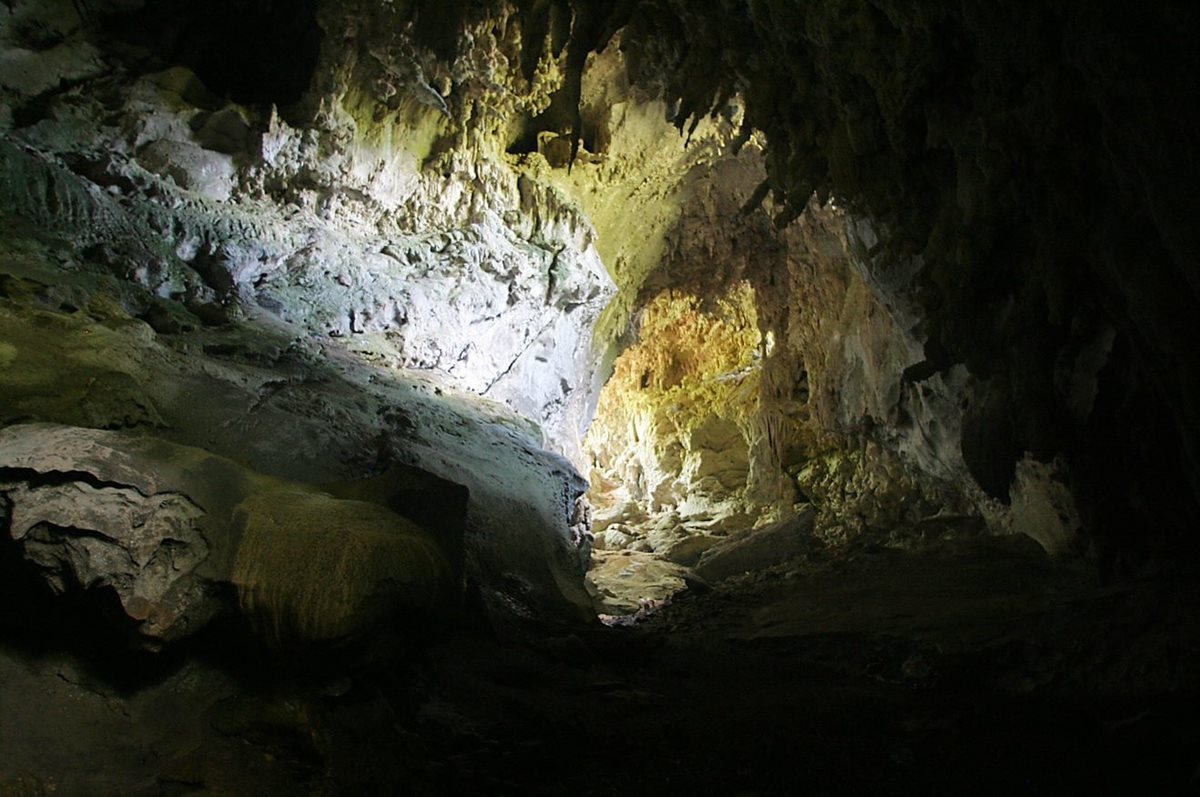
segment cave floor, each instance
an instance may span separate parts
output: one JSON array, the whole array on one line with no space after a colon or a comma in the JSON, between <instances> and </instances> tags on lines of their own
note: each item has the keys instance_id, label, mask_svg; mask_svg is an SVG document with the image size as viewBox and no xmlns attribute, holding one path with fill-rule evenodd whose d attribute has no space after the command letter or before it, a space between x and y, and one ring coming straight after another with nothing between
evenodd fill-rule
<instances>
[{"instance_id":1,"label":"cave floor","mask_svg":"<svg viewBox=\"0 0 1200 797\"><path fill-rule=\"evenodd\" d=\"M935 545L914 551L873 548L728 581L710 592L685 594L650 617L618 627L597 626L558 636L492 627L468 610L345 651L273 654L236 629L219 628L156 656L111 653L111 641L91 625L72 624L64 607L54 635L32 625L30 609L0 612L0 794L441 794L518 795L962 793L1188 792L1200 786L1200 625L1194 581L1179 574L1102 588L1084 563L1051 563L1028 541L992 538Z\"/></svg>"}]
</instances>

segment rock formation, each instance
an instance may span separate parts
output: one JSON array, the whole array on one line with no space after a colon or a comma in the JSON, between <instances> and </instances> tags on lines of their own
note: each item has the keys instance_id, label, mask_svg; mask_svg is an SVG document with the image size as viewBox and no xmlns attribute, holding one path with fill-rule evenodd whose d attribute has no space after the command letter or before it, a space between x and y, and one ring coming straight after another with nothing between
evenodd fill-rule
<instances>
[{"instance_id":1,"label":"rock formation","mask_svg":"<svg viewBox=\"0 0 1200 797\"><path fill-rule=\"evenodd\" d=\"M0 572L40 615L10 622L27 630L100 614L166 659L247 630L280 649L301 642L313 658L352 649L365 669L396 658L370 646L480 619L501 639L534 635L560 660L587 659L575 634L597 633L597 613L616 626L711 628L691 607L764 600L736 633L768 637L812 609L771 603L782 593L807 601L843 563L867 583L883 560L923 574L942 554L968 577L1014 561L1036 573L1034 540L1070 593L1088 567L1106 586L1195 567L1200 503L1200 368L1191 350L1199 291L1194 205L1198 15L1180 2L1134 6L870 0L492 0L476 3L417 0L20 0L0 5ZM935 642L896 655L900 682L927 681ZM259 707L326 757L338 745L286 711ZM210 759L203 777L181 762L177 784L216 783ZM387 699L370 698L376 727L394 728ZM206 703L216 727L254 727Z\"/></svg>"},{"instance_id":2,"label":"rock formation","mask_svg":"<svg viewBox=\"0 0 1200 797\"><path fill-rule=\"evenodd\" d=\"M1161 364L1174 339L1147 311L1155 279L1127 296L1103 252L1060 223L1059 184L1092 180L1111 201L1088 218L1146 218L1141 199L1122 199L1120 166L1082 174L1083 155L1028 177L1044 209L995 190L1021 153L1059 145L1065 128L1089 129L1080 147L1128 139L1129 117L1087 87L1104 85L1093 42L1120 17L1036 15L1049 38L1016 38L1028 63L983 47L985 32L1018 17L981 11L901 13L883 4L758 4L745 15L718 6L694 15L665 4L506 4L439 15L421 3L307 3L287 20L265 5L245 19L241 34L262 40L262 52L215 60L209 50L221 35L194 3L22 3L5 17L4 202L22 275L75 295L45 309L92 307L98 286L116 309L177 340L231 323L334 346L360 362L435 375L443 384L504 403L537 426L534 439L592 472L601 548L641 545L686 564L721 537L781 519L808 501L820 511L814 533L834 545L871 533L924 538L953 518L981 518L992 531L1029 533L1053 554L1095 549L1107 574L1184 540L1179 514L1147 539L1130 535L1108 502L1114 479L1153 493L1189 471L1186 443L1177 467L1144 481L1112 452L1136 449L1113 414L1126 405L1149 419L1144 439L1187 439L1188 367L1128 381L1114 357ZM1031 118L1053 105L1054 127L1007 125L1001 105L958 106L920 94L943 71L999 88L1036 74L1042 90L1017 104ZM107 426L103 402L129 399L122 426L164 423L119 374L46 412L15 416ZM1190 243L1168 213L1146 235L1164 242L1150 273L1186 268ZM1030 219L1028 240L1000 234L1006 218ZM580 520L568 486L564 527ZM1168 46L1157 55L1168 66L1187 56ZM998 263L1011 261L1019 281L1005 281ZM1145 202L1164 205L1150 176ZM781 73L800 93L781 94Z\"/></svg>"},{"instance_id":3,"label":"rock formation","mask_svg":"<svg viewBox=\"0 0 1200 797\"><path fill-rule=\"evenodd\" d=\"M195 633L213 616L231 607L220 606L220 595L235 591L241 608L276 642L339 639L370 628L373 615L430 607L450 589L449 565L428 532L380 505L338 498L302 485L261 476L223 458L153 438L45 424L19 424L0 431L0 471L13 480L0 485L12 538L56 591L111 589L139 634L156 643Z\"/></svg>"}]
</instances>

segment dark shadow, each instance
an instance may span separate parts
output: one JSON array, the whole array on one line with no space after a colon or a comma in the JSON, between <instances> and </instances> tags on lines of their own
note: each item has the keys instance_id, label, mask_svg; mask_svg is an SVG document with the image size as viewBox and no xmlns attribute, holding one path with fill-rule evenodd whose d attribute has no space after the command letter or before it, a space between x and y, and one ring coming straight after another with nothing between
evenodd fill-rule
<instances>
[{"instance_id":1,"label":"dark shadow","mask_svg":"<svg viewBox=\"0 0 1200 797\"><path fill-rule=\"evenodd\" d=\"M210 91L242 104L274 104L281 107L299 101L307 90L317 64L323 32L316 21L316 0L294 0L285 4L268 0L157 0L139 10L112 18L107 24L108 32L121 40L146 48L168 65L183 65L193 70Z\"/></svg>"}]
</instances>

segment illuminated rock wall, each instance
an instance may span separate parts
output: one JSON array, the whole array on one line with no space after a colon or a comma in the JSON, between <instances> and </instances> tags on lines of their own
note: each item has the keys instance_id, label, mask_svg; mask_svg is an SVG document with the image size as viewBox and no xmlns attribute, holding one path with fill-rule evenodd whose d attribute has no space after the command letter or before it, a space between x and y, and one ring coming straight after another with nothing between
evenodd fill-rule
<instances>
[{"instance_id":1,"label":"illuminated rock wall","mask_svg":"<svg viewBox=\"0 0 1200 797\"><path fill-rule=\"evenodd\" d=\"M970 517L991 506L973 487L952 435L931 437L935 424L954 421L951 398L935 395L936 411L899 430L888 426L908 405L904 372L920 356L908 330L862 277L860 235L870 231L840 210L814 205L783 231L775 231L763 214L753 231L754 218L688 215L658 281L673 278L680 287L661 290L638 315L638 341L622 353L605 388L585 447L593 463L591 499L595 507L597 549L649 549L673 561L690 564L723 537L776 522L809 503L818 511L813 533L829 544L842 544L870 532L897 541L936 536L952 525L979 526ZM739 236L756 241L752 256L732 249ZM995 530L1007 531L1000 511L992 519ZM727 285L730 274L743 278Z\"/></svg>"},{"instance_id":2,"label":"illuminated rock wall","mask_svg":"<svg viewBox=\"0 0 1200 797\"><path fill-rule=\"evenodd\" d=\"M1194 512L1195 371L1183 333L1193 312L1194 239L1164 158L1188 127L1161 116L1192 52L1174 43L1144 55L1163 76L1145 92L1112 81L1103 52L1140 53L1138 41L1113 31L1173 32L1171 15L986 9L982 5L757 2L747 14L716 3L695 14L678 4L517 2L486 5L362 0L259 4L238 19L236 40L262 42L214 60L229 3L45 0L12 5L0 19L0 155L18 321L31 307L131 326L208 356L227 344L194 342L221 327L274 330L290 350L315 352L507 405L521 434L595 472L603 545L626 537L687 561L715 536L766 523L809 501L818 509L813 532L835 543L872 531L933 533L959 514L982 514L994 531L1025 531L1054 553L1075 549L1088 523L1110 568L1180 538ZM39 407L48 420L154 427L167 418L138 398L136 373ZM576 478L558 470L554 531L582 560L588 545ZM616 373L586 457L580 443L610 371ZM1156 543L1139 542L1137 506L1156 508ZM988 45L992 30L1008 30L1012 51ZM704 344L714 351L702 362L682 353Z\"/></svg>"}]
</instances>

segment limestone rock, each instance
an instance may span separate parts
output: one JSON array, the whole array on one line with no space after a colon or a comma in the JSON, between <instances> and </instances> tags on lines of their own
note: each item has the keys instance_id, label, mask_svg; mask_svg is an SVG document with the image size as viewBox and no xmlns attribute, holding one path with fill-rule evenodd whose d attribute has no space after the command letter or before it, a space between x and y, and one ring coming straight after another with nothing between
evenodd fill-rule
<instances>
[{"instance_id":1,"label":"limestone rock","mask_svg":"<svg viewBox=\"0 0 1200 797\"><path fill-rule=\"evenodd\" d=\"M615 522L630 540L688 561L707 540L782 517L805 496L818 506L814 532L829 543L916 526L940 505L953 514L986 512L993 530L1027 530L1055 550L1068 547L1087 513L1076 492L1116 511L1090 515L1113 534L1171 480L1195 490L1195 376L1172 324L1155 322L1158 303L1187 319L1188 293L1174 289L1192 233L1160 156L1145 156L1113 97L1089 32L1109 24L1088 12L1066 14L1080 61L1046 73L1014 112L987 91L972 108L935 98L944 64L911 55L939 51L980 86L1014 85L1028 76L1000 53L961 51L986 26L968 10L856 16L852 45L831 2L797 12L784 2L754 15L662 13L665 26L641 17L644 4L598 4L595 19L542 41L524 41L558 4L496 4L477 16L449 11L436 33L415 21L413 3L321 3L315 17L324 33L317 65L300 68L287 102L230 103L201 60L148 75L96 16L121 10L149 23L136 0L82 3L46 0L15 4L1 20L0 209L73 244L26 304L79 308L66 278L102 265L156 333L171 337L249 317L288 331L281 351L313 349L499 401L527 419L502 423L584 466L582 440L612 358L618 401L603 398L587 449L600 476L621 486L594 491L598 531ZM421 442L397 444L380 425L311 386L313 371L299 367L276 382L239 373L261 406L212 433L230 450L239 430L308 412L347 424L338 451L380 448L447 473L467 468L475 506L504 509L510 488L540 516L536 537L556 563L533 580L548 583L586 552L588 536L570 466L478 426L479 414L420 408ZM159 349L150 341L118 369L91 360L70 392L49 392L41 370L16 378L30 346L0 350L10 421L41 417L96 426L170 427L172 392L146 383ZM1026 208L1010 165L1059 148L1056 124L1014 125L1023 114L1089 132L1077 159L1052 176L1030 171ZM498 555L497 584L530 537L475 510L482 550ZM1084 226L1074 229L1069 189L1095 178L1104 196ZM679 34L722 44L722 57L704 65L677 49ZM337 433L315 432L294 468L348 469L315 456ZM987 17L1038 56L1041 43L1014 13ZM1112 450L1152 451L1166 445L1179 461L1160 466L1150 453L1128 466ZM1150 248L1113 239L1117 219L1133 219ZM1133 502L1109 499L1113 486L1137 481L1146 495ZM506 453L495 460L465 452L482 437ZM1123 422L1124 391L1145 420L1136 432ZM1123 261L1142 263L1157 279L1130 283ZM779 73L808 88L792 99L778 95ZM1031 230L1009 253L1011 219ZM1129 306L1129 319L1108 319L1096 308ZM194 352L228 343L174 341ZM146 292L176 311L146 310ZM1107 168L1077 171L1090 153ZM264 369L287 358L259 351ZM503 476L515 459L526 460L517 478ZM254 434L255 457L273 448Z\"/></svg>"},{"instance_id":2,"label":"limestone rock","mask_svg":"<svg viewBox=\"0 0 1200 797\"><path fill-rule=\"evenodd\" d=\"M197 142L206 149L229 155L236 155L247 151L254 135L251 125L242 111L236 105L229 105L213 113L196 115L191 122Z\"/></svg>"},{"instance_id":3,"label":"limestone rock","mask_svg":"<svg viewBox=\"0 0 1200 797\"><path fill-rule=\"evenodd\" d=\"M775 524L733 535L705 551L695 566L696 574L707 581L716 582L743 573L763 570L813 550L814 540L812 535L816 513L810 506L800 511L793 517Z\"/></svg>"},{"instance_id":4,"label":"limestone rock","mask_svg":"<svg viewBox=\"0 0 1200 797\"><path fill-rule=\"evenodd\" d=\"M137 624L140 635L161 639L183 635L183 629L197 629L220 608L203 581L194 571L209 555L209 546L195 524L203 512L184 495L161 493L145 496L133 488L112 486L94 487L85 482L73 481L60 484L0 483L0 493L13 505L8 532L22 547L26 559L37 568L54 591L60 594L78 586L87 589L112 588L129 618Z\"/></svg>"},{"instance_id":5,"label":"limestone rock","mask_svg":"<svg viewBox=\"0 0 1200 797\"><path fill-rule=\"evenodd\" d=\"M992 524L1010 533L1024 533L1035 540L1051 555L1060 556L1074 550L1080 541L1081 521L1075 500L1065 483L1064 473L1065 465L1061 460L1043 464L1027 454L1017 465L1016 472L1009 491L1010 501L1008 506L990 504L986 515Z\"/></svg>"},{"instance_id":6,"label":"limestone rock","mask_svg":"<svg viewBox=\"0 0 1200 797\"><path fill-rule=\"evenodd\" d=\"M307 488L262 476L207 452L150 438L47 424L24 424L0 429L0 492L8 506L8 533L54 590L111 588L141 637L164 642L194 633L220 611L229 584L236 588L240 606L269 638L278 642L332 640L360 633L400 608L424 609L443 596L450 571L443 555L424 530L380 505L339 499Z\"/></svg>"},{"instance_id":7,"label":"limestone rock","mask_svg":"<svg viewBox=\"0 0 1200 797\"><path fill-rule=\"evenodd\" d=\"M591 332L614 287L596 246L596 231L575 200L534 169L516 168L502 132L482 115L469 122L470 108L541 109L558 86L554 68L532 83L519 75L519 40L494 34L492 20L480 21L477 42L453 68L414 46L400 27L374 26L367 36L347 35L364 23L358 11L325 3L321 23L329 34L310 102L289 110L229 103L204 86L195 63L129 79L119 47L105 53L107 71L71 75L70 87L45 93L0 141L0 210L38 229L15 281L32 285L29 296L0 312L3 341L15 349L14 367L0 370L3 422L38 419L109 428L155 426L178 441L248 460L256 469L309 482L351 479L400 463L451 480L470 492L459 559L490 605L533 617L586 618L591 604L581 584L590 536L577 504L585 485L562 454L575 456L599 386L601 353ZM68 291L94 296L99 286L119 296L127 317L99 322L79 299L52 301ZM399 93L427 87L441 102L381 104L373 88L384 83ZM31 313L58 335L31 333ZM44 239L67 243L49 255Z\"/></svg>"},{"instance_id":8,"label":"limestone rock","mask_svg":"<svg viewBox=\"0 0 1200 797\"><path fill-rule=\"evenodd\" d=\"M160 139L151 143L139 153L138 160L141 166L161 176L171 178L178 186L208 199L220 202L229 199L234 188L235 170L232 159L225 154L208 150L190 143Z\"/></svg>"},{"instance_id":9,"label":"limestone rock","mask_svg":"<svg viewBox=\"0 0 1200 797\"><path fill-rule=\"evenodd\" d=\"M146 455L144 443L126 451L118 434L36 423L0 429L0 471L4 476L0 491L11 506L7 532L57 593L73 588L111 588L141 635L154 639L170 639L193 632L221 609L210 579L199 570L213 552L213 538L202 530L206 512L215 509L178 468L183 462L170 463ZM227 471L237 473L230 462Z\"/></svg>"},{"instance_id":10,"label":"limestone rock","mask_svg":"<svg viewBox=\"0 0 1200 797\"><path fill-rule=\"evenodd\" d=\"M630 547L632 541L630 537L614 525L602 531L595 534L594 550L619 550Z\"/></svg>"},{"instance_id":11,"label":"limestone rock","mask_svg":"<svg viewBox=\"0 0 1200 797\"><path fill-rule=\"evenodd\" d=\"M10 367L0 369L0 406L4 423L33 419L120 429L132 426L146 433L243 461L256 471L294 482L339 486L338 497L385 502L437 535L438 545L452 561L456 579L466 578L478 586L489 608L539 619L576 622L594 617L583 583L589 539L579 501L587 485L564 458L541 449L538 429L498 403L465 394L439 382L362 362L333 346L320 347L268 316L159 337L141 321L83 298L96 292L96 274L89 272L77 277L58 275L63 293L74 291L82 311L43 310L12 303L0 304L0 339L14 358ZM11 296L43 290L47 250L26 241L30 249L0 260L0 273ZM99 391L97 385L126 384L123 392ZM135 313L140 299L130 298Z\"/></svg>"},{"instance_id":12,"label":"limestone rock","mask_svg":"<svg viewBox=\"0 0 1200 797\"><path fill-rule=\"evenodd\" d=\"M377 504L334 499L330 496L283 489L254 493L234 509L242 530L230 580L237 590L240 608L269 639L337 640L360 633L394 614L399 607L407 611L422 611L449 597L447 560L423 529Z\"/></svg>"},{"instance_id":13,"label":"limestone rock","mask_svg":"<svg viewBox=\"0 0 1200 797\"><path fill-rule=\"evenodd\" d=\"M682 566L664 561L652 554L627 550L615 552L599 552L588 575L588 581L595 593L597 611L602 614L615 615L629 615L667 600L687 587L686 578L687 569Z\"/></svg>"},{"instance_id":14,"label":"limestone rock","mask_svg":"<svg viewBox=\"0 0 1200 797\"><path fill-rule=\"evenodd\" d=\"M163 297L182 294L177 275L205 284L219 302L258 305L314 335L338 338L364 360L435 373L456 386L506 403L542 425L552 446L574 457L589 417L598 360L591 331L614 286L595 249L594 230L569 198L544 185L522 187L500 152L449 152L438 170L422 168L428 153L411 151L427 122L421 118L390 119L382 126L354 119L346 108L336 108L323 127L305 129L235 104L217 105L187 69L176 67L126 85L105 85L106 105L92 98L69 102L16 139L37 145L0 156L0 170L10 184L29 188L0 196L0 205L47 224L47 229L76 236L83 230L110 246L116 240L135 244L163 262L154 269L131 265L147 255L118 258L132 276Z\"/></svg>"},{"instance_id":15,"label":"limestone rock","mask_svg":"<svg viewBox=\"0 0 1200 797\"><path fill-rule=\"evenodd\" d=\"M657 515L644 532L647 543L656 555L669 562L687 566L694 565L704 551L716 544L720 538L686 526L678 515L674 514Z\"/></svg>"}]
</instances>

